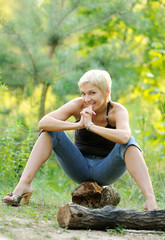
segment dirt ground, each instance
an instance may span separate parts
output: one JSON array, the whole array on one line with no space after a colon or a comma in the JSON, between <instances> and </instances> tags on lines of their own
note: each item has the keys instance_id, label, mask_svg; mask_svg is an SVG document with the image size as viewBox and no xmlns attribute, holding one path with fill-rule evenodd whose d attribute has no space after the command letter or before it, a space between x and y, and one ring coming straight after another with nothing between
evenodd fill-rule
<instances>
[{"instance_id":1,"label":"dirt ground","mask_svg":"<svg viewBox=\"0 0 165 240\"><path fill-rule=\"evenodd\" d=\"M109 230L108 232L104 231L88 230L71 230L58 228L54 226L52 222L42 222L44 221L38 222L34 221L31 219L24 219L9 217L11 218L5 219L5 227L3 223L3 229L1 224L0 225L1 234L0 235L0 240L9 240L13 239L16 240L39 240L37 239L43 240L47 239L54 240L121 240L125 239L130 240L165 240L165 234L162 232L146 231L124 230L120 233L118 233L113 230ZM0 224L4 221L0 216Z\"/></svg>"}]
</instances>

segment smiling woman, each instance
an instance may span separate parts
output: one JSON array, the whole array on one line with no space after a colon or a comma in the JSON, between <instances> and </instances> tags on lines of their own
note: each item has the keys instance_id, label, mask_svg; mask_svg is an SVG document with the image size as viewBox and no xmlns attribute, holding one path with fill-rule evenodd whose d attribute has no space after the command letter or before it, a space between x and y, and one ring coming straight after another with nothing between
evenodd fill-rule
<instances>
[{"instance_id":1,"label":"smiling woman","mask_svg":"<svg viewBox=\"0 0 165 240\"><path fill-rule=\"evenodd\" d=\"M87 72L80 78L80 79L78 83L79 88L81 89L81 86L85 83L90 83L94 86L98 87L102 92L106 92L108 90L110 94L111 84L112 86L112 81L110 76L107 71L103 70L91 70Z\"/></svg>"},{"instance_id":2,"label":"smiling woman","mask_svg":"<svg viewBox=\"0 0 165 240\"><path fill-rule=\"evenodd\" d=\"M94 110L90 113L96 115L96 113L94 111L96 111L97 108L101 111L105 113L106 109L108 95L109 91L102 92L98 87L93 85L94 84L88 83L83 83L80 88L82 95L82 101L84 104L84 106L89 107L90 105L90 109L91 111Z\"/></svg>"},{"instance_id":3,"label":"smiling woman","mask_svg":"<svg viewBox=\"0 0 165 240\"><path fill-rule=\"evenodd\" d=\"M128 113L125 107L118 103L110 101L111 81L110 75L104 70L90 70L82 76L78 84L83 97L75 98L58 109L48 114L41 119L39 123L40 132L39 137L31 153L21 178L13 193L9 194L4 198L4 202L13 205L19 205L23 197L27 203L32 195L32 191L31 183L35 175L44 162L47 161L52 151L53 150L60 165L68 176L74 181L78 183L89 181L95 181L101 185L106 185L111 184L119 179L127 170L133 177L141 189L146 201L144 207L147 210L156 210L157 206L151 182L145 162L142 155L141 150L136 141L131 135ZM65 133L66 130L75 130L75 143L73 143ZM71 122L67 121L70 116L74 116L75 122Z\"/></svg>"}]
</instances>

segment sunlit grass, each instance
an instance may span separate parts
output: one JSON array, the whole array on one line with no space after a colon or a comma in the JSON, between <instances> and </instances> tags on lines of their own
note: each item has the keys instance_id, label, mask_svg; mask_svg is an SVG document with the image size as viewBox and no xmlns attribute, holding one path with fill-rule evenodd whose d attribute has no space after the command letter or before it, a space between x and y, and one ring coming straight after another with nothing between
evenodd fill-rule
<instances>
[{"instance_id":1,"label":"sunlit grass","mask_svg":"<svg viewBox=\"0 0 165 240\"><path fill-rule=\"evenodd\" d=\"M55 229L59 229L58 221L57 220L57 216L60 206L72 201L71 192L78 186L74 182L69 179L54 159L50 159L39 171L34 179L32 184L33 188L33 194L28 205L22 205L18 207L14 207L4 204L0 204L0 218L1 220L0 233L4 235L8 236L12 239L17 239L15 234L12 231L13 228L19 229L20 226L31 229L36 232L37 236L39 236L35 238L38 239L41 233L42 233L46 230L34 227L38 224L43 223L48 225L51 232L55 230ZM123 177L113 184L113 186L119 193L121 197L121 201L117 207L130 209L143 210L144 198L139 188L130 175L127 172ZM165 205L164 198L165 200L165 188L164 177L161 173L159 174L154 174L151 170L151 174L159 208L163 209ZM0 193L1 201L4 196L4 193L8 191L13 190L15 184L10 184L10 190L6 181L6 184L2 184L2 186Z\"/></svg>"}]
</instances>

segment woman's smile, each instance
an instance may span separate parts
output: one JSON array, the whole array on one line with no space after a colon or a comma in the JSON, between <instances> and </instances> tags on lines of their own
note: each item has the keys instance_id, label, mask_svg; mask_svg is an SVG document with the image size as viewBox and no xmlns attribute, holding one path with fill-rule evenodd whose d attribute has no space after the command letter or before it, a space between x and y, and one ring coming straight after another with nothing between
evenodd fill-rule
<instances>
[{"instance_id":1,"label":"woman's smile","mask_svg":"<svg viewBox=\"0 0 165 240\"><path fill-rule=\"evenodd\" d=\"M92 105L92 109L95 111L96 110L102 109L105 104L106 107L107 101L105 98L105 94L96 86L88 82L82 85L80 89L82 96L82 100L84 104L84 107L88 107L88 106Z\"/></svg>"}]
</instances>

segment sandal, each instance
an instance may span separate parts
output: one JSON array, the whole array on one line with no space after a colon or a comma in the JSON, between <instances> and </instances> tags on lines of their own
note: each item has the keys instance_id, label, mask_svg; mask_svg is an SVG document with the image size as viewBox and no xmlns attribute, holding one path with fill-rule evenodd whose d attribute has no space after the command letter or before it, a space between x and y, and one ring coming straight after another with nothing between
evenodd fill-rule
<instances>
[{"instance_id":1,"label":"sandal","mask_svg":"<svg viewBox=\"0 0 165 240\"><path fill-rule=\"evenodd\" d=\"M22 194L22 196L16 195L17 194L10 192L12 193L9 193L5 196L3 200L4 200L4 202L10 205L15 206L19 206L22 199L23 197L24 199L24 204L28 204L29 201L32 195L32 192L28 193Z\"/></svg>"}]
</instances>

